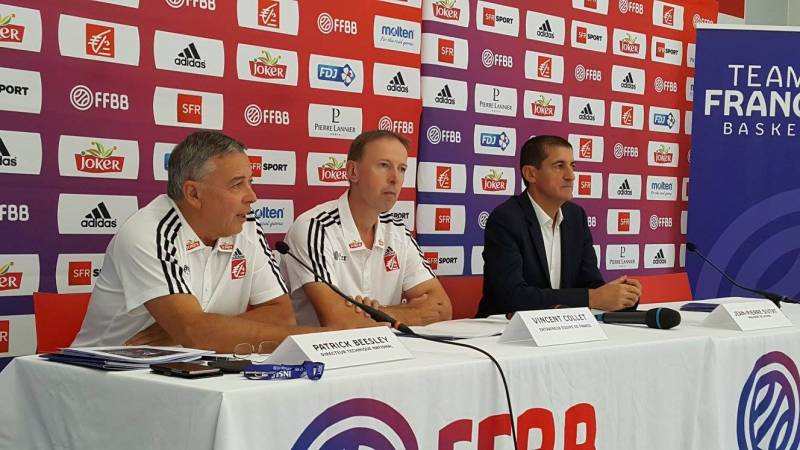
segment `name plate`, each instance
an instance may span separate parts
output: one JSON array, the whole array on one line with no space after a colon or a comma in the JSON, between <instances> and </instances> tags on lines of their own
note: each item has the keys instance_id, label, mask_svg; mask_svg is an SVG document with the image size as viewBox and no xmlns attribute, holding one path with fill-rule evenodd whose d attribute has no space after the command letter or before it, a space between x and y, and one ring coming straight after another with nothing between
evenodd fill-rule
<instances>
[{"instance_id":1,"label":"name plate","mask_svg":"<svg viewBox=\"0 0 800 450\"><path fill-rule=\"evenodd\" d=\"M586 306L581 308L569 308L529 311L522 311L515 313L498 342L507 342L525 340L533 340L535 346L545 346L603 340L608 338L594 316Z\"/></svg>"},{"instance_id":2,"label":"name plate","mask_svg":"<svg viewBox=\"0 0 800 450\"><path fill-rule=\"evenodd\" d=\"M326 370L352 366L413 358L412 354L406 349L391 329L385 326L376 327L306 334L288 336L269 357L266 362L272 364L299 364L305 361L324 362Z\"/></svg>"},{"instance_id":3,"label":"name plate","mask_svg":"<svg viewBox=\"0 0 800 450\"><path fill-rule=\"evenodd\" d=\"M745 331L759 330L793 326L790 321L781 310L768 300L728 303L722 303L703 320L702 325L718 328L724 328Z\"/></svg>"}]
</instances>

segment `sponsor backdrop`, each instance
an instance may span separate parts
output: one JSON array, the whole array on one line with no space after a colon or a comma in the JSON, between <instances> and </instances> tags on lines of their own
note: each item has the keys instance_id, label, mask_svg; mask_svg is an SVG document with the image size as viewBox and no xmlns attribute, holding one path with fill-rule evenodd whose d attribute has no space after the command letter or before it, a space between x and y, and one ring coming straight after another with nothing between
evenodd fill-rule
<instances>
[{"instance_id":1,"label":"sponsor backdrop","mask_svg":"<svg viewBox=\"0 0 800 450\"><path fill-rule=\"evenodd\" d=\"M440 275L481 274L482 223L495 205L523 188L517 167L517 148L529 135L547 133L566 135L574 145L579 166L574 190L590 216L602 270L652 274L681 270L686 215L695 25L716 16L716 2L638 2L627 0L577 0L532 6L522 1L412 0L370 1L355 9L352 2L272 0L116 0L61 2L43 9L38 1L0 0L0 227L7 243L0 250L0 357L34 352L32 291L89 292L102 267L102 255L112 235L134 211L165 190L166 166L172 146L195 128L221 129L249 146L259 201L254 206L271 242L281 238L297 214L340 193L344 185L343 163L349 140L365 129L393 129L412 140L410 176L394 213L419 234L427 257Z\"/></svg>"},{"instance_id":2,"label":"sponsor backdrop","mask_svg":"<svg viewBox=\"0 0 800 450\"><path fill-rule=\"evenodd\" d=\"M0 0L0 169L0 228L6 237L0 253L0 357L35 352L31 292L89 292L102 268L103 255L110 238L131 214L165 190L166 165L173 146L195 128L222 130L248 145L259 199L254 208L272 243L282 238L295 216L319 202L338 196L345 185L343 164L350 140L364 129L394 129L415 143L410 156L415 156L420 111L420 5L402 1L369 2L369 8L352 8L350 2L247 0L119 0L55 2ZM412 228L416 161L413 157L406 188L395 211Z\"/></svg>"},{"instance_id":3,"label":"sponsor backdrop","mask_svg":"<svg viewBox=\"0 0 800 450\"><path fill-rule=\"evenodd\" d=\"M567 137L574 147L577 170L573 193L588 215L600 267L607 279L624 273L657 274L681 271L684 263L686 220L696 26L717 17L716 1L673 2L620 0L578 0L544 3L509 1L424 0L422 14L422 104L418 176L417 233L428 258L441 274L482 274L483 229L487 216L498 203L525 189L518 168L519 147L531 135L555 134Z\"/></svg>"},{"instance_id":4,"label":"sponsor backdrop","mask_svg":"<svg viewBox=\"0 0 800 450\"><path fill-rule=\"evenodd\" d=\"M693 145L697 150L692 163L692 173L703 173L693 185L690 206L690 240L713 261L743 285L777 292L796 298L800 293L800 258L800 190L797 181L797 169L800 165L800 155L796 144L800 114L799 79L796 61L788 56L800 41L797 31L753 29L703 29L698 34L698 98ZM697 298L703 298L745 294L695 257L689 257L688 268Z\"/></svg>"}]
</instances>

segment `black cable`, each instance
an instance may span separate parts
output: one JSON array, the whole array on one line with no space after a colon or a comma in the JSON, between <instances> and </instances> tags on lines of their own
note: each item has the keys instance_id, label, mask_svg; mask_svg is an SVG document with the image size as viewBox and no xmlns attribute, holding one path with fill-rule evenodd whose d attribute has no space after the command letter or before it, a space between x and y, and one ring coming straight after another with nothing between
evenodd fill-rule
<instances>
[{"instance_id":1,"label":"black cable","mask_svg":"<svg viewBox=\"0 0 800 450\"><path fill-rule=\"evenodd\" d=\"M496 359L488 352L480 348L467 344L425 336L415 333L410 335L406 334L406 335L430 341L457 346L468 348L479 352L487 356L494 364L500 374L503 385L504 386L511 426L511 430L514 447L515 450L518 450L517 438L516 435L515 422L508 385L503 371Z\"/></svg>"}]
</instances>

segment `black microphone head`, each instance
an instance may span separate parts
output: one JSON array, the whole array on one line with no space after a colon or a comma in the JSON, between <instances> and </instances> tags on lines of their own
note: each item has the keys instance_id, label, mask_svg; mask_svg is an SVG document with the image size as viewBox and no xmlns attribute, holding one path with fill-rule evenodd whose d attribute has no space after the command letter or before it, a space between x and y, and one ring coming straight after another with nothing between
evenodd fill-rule
<instances>
[{"instance_id":1,"label":"black microphone head","mask_svg":"<svg viewBox=\"0 0 800 450\"><path fill-rule=\"evenodd\" d=\"M283 254L287 254L289 252L290 248L284 241L278 241L275 246L279 253Z\"/></svg>"},{"instance_id":2,"label":"black microphone head","mask_svg":"<svg viewBox=\"0 0 800 450\"><path fill-rule=\"evenodd\" d=\"M695 252L697 249L696 245L694 243L690 242L686 242L686 248L691 252Z\"/></svg>"},{"instance_id":3,"label":"black microphone head","mask_svg":"<svg viewBox=\"0 0 800 450\"><path fill-rule=\"evenodd\" d=\"M648 327L660 329L670 329L681 323L681 316L678 311L668 308L654 308L647 311L645 321Z\"/></svg>"}]
</instances>

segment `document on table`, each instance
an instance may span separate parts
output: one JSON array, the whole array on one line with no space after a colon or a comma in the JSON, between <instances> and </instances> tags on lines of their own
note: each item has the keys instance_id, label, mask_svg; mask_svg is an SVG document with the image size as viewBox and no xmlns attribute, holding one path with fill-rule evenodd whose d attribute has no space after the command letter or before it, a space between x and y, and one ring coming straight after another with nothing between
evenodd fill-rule
<instances>
[{"instance_id":1,"label":"document on table","mask_svg":"<svg viewBox=\"0 0 800 450\"><path fill-rule=\"evenodd\" d=\"M438 322L423 326L412 326L411 328L414 332L423 336L456 339L461 339L496 336L502 333L509 321L504 317L499 318L461 319Z\"/></svg>"}]
</instances>

